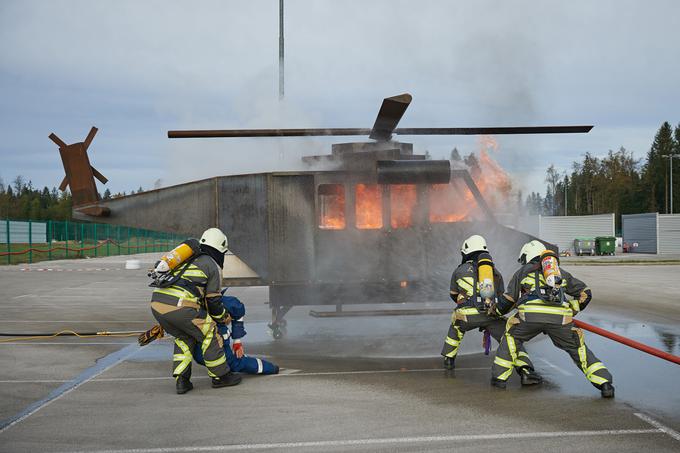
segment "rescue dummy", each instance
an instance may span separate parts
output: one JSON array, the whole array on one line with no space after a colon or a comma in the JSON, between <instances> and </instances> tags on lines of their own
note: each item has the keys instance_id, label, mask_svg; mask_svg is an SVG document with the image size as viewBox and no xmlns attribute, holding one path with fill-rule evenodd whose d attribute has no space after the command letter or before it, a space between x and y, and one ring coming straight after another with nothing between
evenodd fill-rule
<instances>
[{"instance_id":1,"label":"rescue dummy","mask_svg":"<svg viewBox=\"0 0 680 453\"><path fill-rule=\"evenodd\" d=\"M242 339L246 334L243 321L245 313L245 306L238 298L231 296L222 296L222 303L226 310L231 321L229 327L228 323L217 325L218 332L221 336L223 340L223 348L227 359L227 363L232 371L251 374L276 374L280 371L278 366L266 360L245 355ZM204 365L203 355L200 346L197 344L194 349L194 358L198 364Z\"/></svg>"},{"instance_id":2,"label":"rescue dummy","mask_svg":"<svg viewBox=\"0 0 680 453\"><path fill-rule=\"evenodd\" d=\"M592 295L586 284L559 267L559 260L555 253L547 249L540 241L534 240L524 245L521 250L519 260L522 266L513 276L504 295L499 301L497 308L500 313L507 313L513 308L517 308L517 313L508 319L506 332L497 351L492 370L492 385L503 389L522 350L523 344L541 333L548 335L555 346L567 352L592 385L600 390L602 397L609 398L614 396L613 378L609 371L585 344L583 331L573 325L573 317L586 307L590 302Z\"/></svg>"},{"instance_id":3,"label":"rescue dummy","mask_svg":"<svg viewBox=\"0 0 680 453\"><path fill-rule=\"evenodd\" d=\"M215 388L236 385L241 381L241 377L230 370L223 348L222 336L217 333L216 325L225 324L227 317L227 313L222 303L221 287L224 256L228 249L227 237L218 228L210 228L204 232L199 241L188 240L166 255L157 263L153 271L149 274L153 281L150 286L155 287L151 299L151 311L164 331L175 337L173 360L173 375L176 380L176 390L178 394L186 393L193 388L190 378L194 351L196 346L200 347L208 373Z\"/></svg>"},{"instance_id":4,"label":"rescue dummy","mask_svg":"<svg viewBox=\"0 0 680 453\"><path fill-rule=\"evenodd\" d=\"M450 296L456 304L449 329L441 354L444 358L444 368L451 370L455 368L455 359L461 342L466 332L476 329L485 332L485 351L488 355L491 336L499 343L505 331L505 320L499 317L496 311L497 299L503 294L504 286L501 274L495 269L484 238L478 235L473 235L466 239L461 246L462 263L455 269L451 278ZM514 360L523 385L539 384L543 378L533 370L535 369L525 350L521 349Z\"/></svg>"}]
</instances>

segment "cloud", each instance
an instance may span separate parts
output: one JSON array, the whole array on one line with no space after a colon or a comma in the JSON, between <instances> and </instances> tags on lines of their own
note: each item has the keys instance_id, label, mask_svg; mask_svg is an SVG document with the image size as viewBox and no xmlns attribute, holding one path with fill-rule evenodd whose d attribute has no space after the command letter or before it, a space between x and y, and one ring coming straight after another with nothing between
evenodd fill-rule
<instances>
[{"instance_id":1,"label":"cloud","mask_svg":"<svg viewBox=\"0 0 680 453\"><path fill-rule=\"evenodd\" d=\"M535 124L596 124L592 134L560 137L498 137L502 150L497 159L527 184L526 190L543 190L543 171L552 162L566 166L586 151L602 153L622 145L643 155L661 121L678 122L680 62L671 51L680 37L674 22L680 14L680 4L671 0L649 4L632 1L572 2L489 1L465 2L286 0L286 100L280 105L277 99L278 4L275 0L244 2L207 1L198 3L123 0L114 2L25 0L1 2L0 11L0 91L1 175L7 180L21 173L38 185L57 185L63 176L55 147L46 137L52 130L68 141L81 141L92 124L101 130L93 146L93 162L111 181L112 191L151 186L160 177L166 184L221 174L297 168L301 154L330 152L330 139L169 141L166 130L186 128L302 127L371 127L382 97L408 91L415 97L402 126L470 126ZM454 145L472 152L475 140L464 137L415 137L414 144L444 157Z\"/></svg>"}]
</instances>

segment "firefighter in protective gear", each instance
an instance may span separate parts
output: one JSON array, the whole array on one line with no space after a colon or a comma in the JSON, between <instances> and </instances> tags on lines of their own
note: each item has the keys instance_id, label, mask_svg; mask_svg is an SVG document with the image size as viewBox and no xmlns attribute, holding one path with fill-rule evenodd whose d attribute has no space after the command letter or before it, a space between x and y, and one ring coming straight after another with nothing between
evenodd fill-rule
<instances>
[{"instance_id":1,"label":"firefighter in protective gear","mask_svg":"<svg viewBox=\"0 0 680 453\"><path fill-rule=\"evenodd\" d=\"M222 336L224 344L223 347L229 366L233 372L244 372L250 374L276 374L280 371L278 366L266 360L245 355L242 339L246 334L243 321L245 314L245 306L238 298L231 296L222 296L222 303L230 317L231 321L230 327L225 324L217 324L218 333ZM204 365L203 353L198 343L194 349L194 357L197 363ZM233 339L233 346L229 343Z\"/></svg>"},{"instance_id":2,"label":"firefighter in protective gear","mask_svg":"<svg viewBox=\"0 0 680 453\"><path fill-rule=\"evenodd\" d=\"M210 228L204 232L199 241L200 252L194 255L170 272L172 278L162 279L164 284L153 291L151 299L151 309L154 316L165 331L175 337L173 361L173 375L176 379L176 390L179 395L189 391L194 387L190 381L193 352L196 345L200 345L206 367L212 379L212 386L216 388L238 384L242 378L230 370L223 349L222 337L217 333L216 324L225 323L228 315L222 303L222 296L220 292L224 259L228 244L226 235L217 228Z\"/></svg>"},{"instance_id":3,"label":"firefighter in protective gear","mask_svg":"<svg viewBox=\"0 0 680 453\"><path fill-rule=\"evenodd\" d=\"M499 301L498 309L502 313L506 313L516 306L518 312L508 319L505 334L497 351L492 370L492 385L504 389L523 344L540 333L547 334L555 346L567 352L575 363L593 385L601 391L602 397L609 398L614 396L613 378L605 366L585 344L583 332L574 326L573 317L587 306L593 296L586 284L562 269L554 287L549 285L542 271L541 263L542 257L551 254L540 241L535 240L523 245L518 261L523 265L514 275L508 285L504 298ZM566 295L572 296L574 300L567 300Z\"/></svg>"},{"instance_id":4,"label":"firefighter in protective gear","mask_svg":"<svg viewBox=\"0 0 680 453\"><path fill-rule=\"evenodd\" d=\"M495 313L495 302L503 293L504 287L502 275L494 268L493 273L493 283L494 293L490 305L480 295L480 286L478 270L479 265L485 257L490 262L490 257L485 239L478 235L472 235L464 241L461 248L462 262L455 270L451 278L450 296L456 304L451 323L441 353L444 358L444 365L446 369L454 369L456 354L465 333L473 329L486 330L499 344L505 331L505 321ZM524 349L520 349L514 362L521 379L523 385L539 384L543 379L535 371L532 363Z\"/></svg>"}]
</instances>

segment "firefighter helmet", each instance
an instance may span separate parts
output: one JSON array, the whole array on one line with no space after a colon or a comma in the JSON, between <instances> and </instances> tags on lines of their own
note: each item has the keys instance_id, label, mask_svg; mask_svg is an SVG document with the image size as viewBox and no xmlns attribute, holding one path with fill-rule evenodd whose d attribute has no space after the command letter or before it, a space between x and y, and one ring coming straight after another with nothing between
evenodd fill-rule
<instances>
[{"instance_id":1,"label":"firefighter helmet","mask_svg":"<svg viewBox=\"0 0 680 453\"><path fill-rule=\"evenodd\" d=\"M227 237L220 229L216 228L210 228L205 231L201 237L199 242L203 245L209 246L217 250L221 253L226 253L228 249L228 241Z\"/></svg>"},{"instance_id":2,"label":"firefighter helmet","mask_svg":"<svg viewBox=\"0 0 680 453\"><path fill-rule=\"evenodd\" d=\"M529 242L524 244L521 249L519 254L518 263L525 264L540 256L546 249L545 245L541 242L537 240L533 240Z\"/></svg>"},{"instance_id":3,"label":"firefighter helmet","mask_svg":"<svg viewBox=\"0 0 680 453\"><path fill-rule=\"evenodd\" d=\"M478 235L472 235L466 239L463 243L461 247L461 251L463 255L468 255L474 252L481 251L488 251L486 240L482 236Z\"/></svg>"}]
</instances>

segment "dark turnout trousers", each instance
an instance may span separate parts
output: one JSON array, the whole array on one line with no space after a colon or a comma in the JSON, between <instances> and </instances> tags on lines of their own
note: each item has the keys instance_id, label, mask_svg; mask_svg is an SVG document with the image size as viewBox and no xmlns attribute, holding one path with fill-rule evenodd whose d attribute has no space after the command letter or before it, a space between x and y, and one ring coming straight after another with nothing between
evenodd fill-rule
<instances>
[{"instance_id":1,"label":"dark turnout trousers","mask_svg":"<svg viewBox=\"0 0 680 453\"><path fill-rule=\"evenodd\" d=\"M193 358L192 352L197 344L200 346L208 373L212 377L222 377L230 371L224 354L222 337L216 333L216 326L209 315L201 316L196 308L184 307L179 307L159 302L152 302L152 313L163 329L175 338L173 361L173 376L177 377L181 375L191 377L191 365Z\"/></svg>"},{"instance_id":2,"label":"dark turnout trousers","mask_svg":"<svg viewBox=\"0 0 680 453\"><path fill-rule=\"evenodd\" d=\"M456 309L453 315L452 323L449 328L441 354L444 357L454 358L457 354L459 346L466 332L480 328L489 330L491 336L500 344L505 331L506 323L504 319L487 316L486 314L480 314L476 308L468 307ZM533 370L534 368L532 363L523 347L519 348L514 364L517 368L527 367Z\"/></svg>"},{"instance_id":3,"label":"dark turnout trousers","mask_svg":"<svg viewBox=\"0 0 680 453\"><path fill-rule=\"evenodd\" d=\"M508 328L497 351L492 370L492 378L503 381L508 379L511 374L514 362L524 342L529 340L541 333L547 334L555 346L567 352L575 363L593 385L598 388L606 382L612 382L612 375L587 346L584 341L583 332L571 322L564 324L537 322L528 322L522 320L516 315L508 319Z\"/></svg>"}]
</instances>

